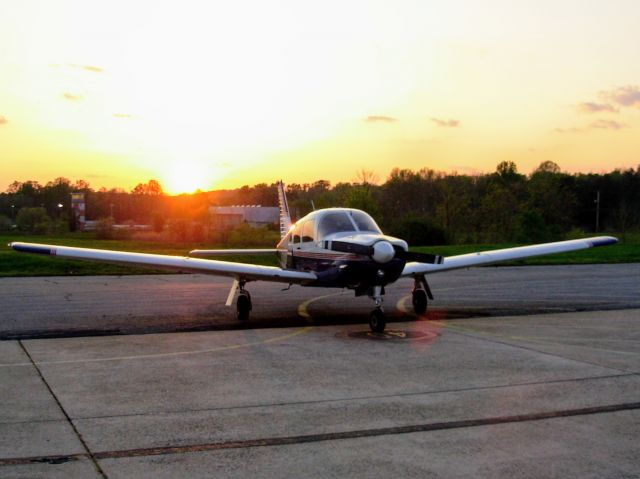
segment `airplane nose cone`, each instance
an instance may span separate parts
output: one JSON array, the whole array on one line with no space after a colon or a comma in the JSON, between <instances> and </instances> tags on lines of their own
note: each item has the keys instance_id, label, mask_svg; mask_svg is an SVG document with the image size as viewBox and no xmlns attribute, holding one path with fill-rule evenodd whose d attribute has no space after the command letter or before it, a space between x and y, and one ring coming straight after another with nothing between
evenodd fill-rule
<instances>
[{"instance_id":1,"label":"airplane nose cone","mask_svg":"<svg viewBox=\"0 0 640 479\"><path fill-rule=\"evenodd\" d=\"M380 241L375 243L373 247L373 252L372 256L373 260L379 263L386 263L392 260L395 255L395 251L393 247L390 242L384 241Z\"/></svg>"}]
</instances>

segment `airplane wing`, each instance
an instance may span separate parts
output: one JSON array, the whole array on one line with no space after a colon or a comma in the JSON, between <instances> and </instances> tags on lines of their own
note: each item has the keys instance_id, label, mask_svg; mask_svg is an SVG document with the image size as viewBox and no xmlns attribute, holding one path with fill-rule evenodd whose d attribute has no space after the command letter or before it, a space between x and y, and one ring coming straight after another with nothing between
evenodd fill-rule
<instances>
[{"instance_id":1,"label":"airplane wing","mask_svg":"<svg viewBox=\"0 0 640 479\"><path fill-rule=\"evenodd\" d=\"M165 270L226 276L250 281L255 280L260 280L293 284L306 284L317 280L315 273L307 272L286 270L276 267L194 258L164 255L83 248L31 243L13 242L8 245L18 252L41 254L73 259L115 263L138 266L149 267Z\"/></svg>"},{"instance_id":2,"label":"airplane wing","mask_svg":"<svg viewBox=\"0 0 640 479\"><path fill-rule=\"evenodd\" d=\"M614 244L618 242L617 238L608 236L597 237L518 247L488 251L445 257L442 264L433 264L413 262L407 262L401 276L404 277L441 272L458 269L491 264L550 254L560 253Z\"/></svg>"},{"instance_id":3,"label":"airplane wing","mask_svg":"<svg viewBox=\"0 0 640 479\"><path fill-rule=\"evenodd\" d=\"M189 256L216 256L239 255L263 255L274 254L278 253L278 249L218 249L210 250L197 249L189 251Z\"/></svg>"}]
</instances>

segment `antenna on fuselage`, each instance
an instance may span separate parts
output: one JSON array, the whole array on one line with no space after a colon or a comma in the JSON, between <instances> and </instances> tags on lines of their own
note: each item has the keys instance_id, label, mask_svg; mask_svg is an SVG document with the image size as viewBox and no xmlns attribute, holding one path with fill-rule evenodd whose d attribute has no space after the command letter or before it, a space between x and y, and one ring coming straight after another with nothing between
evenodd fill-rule
<instances>
[{"instance_id":1,"label":"antenna on fuselage","mask_svg":"<svg viewBox=\"0 0 640 479\"><path fill-rule=\"evenodd\" d=\"M291 227L291 221L289 208L284 188L284 184L281 179L277 184L279 204L279 211L280 233L282 238L287 234Z\"/></svg>"},{"instance_id":2,"label":"antenna on fuselage","mask_svg":"<svg viewBox=\"0 0 640 479\"><path fill-rule=\"evenodd\" d=\"M315 205L313 200L310 200L313 212L314 211L316 210Z\"/></svg>"}]
</instances>

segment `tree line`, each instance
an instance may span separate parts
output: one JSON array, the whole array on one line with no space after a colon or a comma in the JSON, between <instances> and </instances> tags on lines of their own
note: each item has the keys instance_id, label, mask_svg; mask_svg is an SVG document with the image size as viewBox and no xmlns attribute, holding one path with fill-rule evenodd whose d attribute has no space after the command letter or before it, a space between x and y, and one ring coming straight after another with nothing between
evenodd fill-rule
<instances>
[{"instance_id":1,"label":"tree line","mask_svg":"<svg viewBox=\"0 0 640 479\"><path fill-rule=\"evenodd\" d=\"M336 206L354 207L370 212L386 233L404 238L411 244L526 242L550 241L584 233L614 231L622 234L640 229L640 167L606 173L572 174L561 171L557 164L548 161L542 163L529 175L520 174L514 162L500 162L493 173L470 175L440 172L426 168L415 170L395 168L383 183L376 181L375 174L362 170L357 181L332 184L324 179L312 183L287 185L287 195L293 215L299 218L314 208ZM93 189L86 181L58 178L42 186L35 181L13 182L0 197L0 227L7 228L18 219L19 212L39 209L43 223L33 231L74 229L69 200L71 192L85 192L87 219L111 218L117 223L151 224L157 232L169 225L186 222L207 225L209 205L248 205L277 206L276 184L260 184L238 188L172 196L164 194L161 184L154 180L139 184L129 192L119 189Z\"/></svg>"}]
</instances>

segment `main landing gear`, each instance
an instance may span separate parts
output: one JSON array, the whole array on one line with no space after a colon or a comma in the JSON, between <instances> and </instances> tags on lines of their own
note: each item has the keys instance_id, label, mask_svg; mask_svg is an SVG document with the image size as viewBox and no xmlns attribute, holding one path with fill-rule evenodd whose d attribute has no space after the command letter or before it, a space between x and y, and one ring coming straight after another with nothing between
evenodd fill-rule
<instances>
[{"instance_id":1,"label":"main landing gear","mask_svg":"<svg viewBox=\"0 0 640 479\"><path fill-rule=\"evenodd\" d=\"M245 321L249 319L249 315L252 308L252 304L251 297L248 291L244 290L245 281L239 281L239 290L236 305L237 309L236 314L238 320Z\"/></svg>"},{"instance_id":2,"label":"main landing gear","mask_svg":"<svg viewBox=\"0 0 640 479\"><path fill-rule=\"evenodd\" d=\"M412 292L412 303L414 311L417 315L422 315L427 311L428 303L428 299L433 300L433 296L425 277L423 275L414 278L414 288Z\"/></svg>"},{"instance_id":3,"label":"main landing gear","mask_svg":"<svg viewBox=\"0 0 640 479\"><path fill-rule=\"evenodd\" d=\"M386 326L386 318L384 312L382 308L382 293L383 289L382 286L373 286L370 296L374 301L376 306L374 310L370 313L369 324L371 331L377 333L383 333Z\"/></svg>"}]
</instances>

